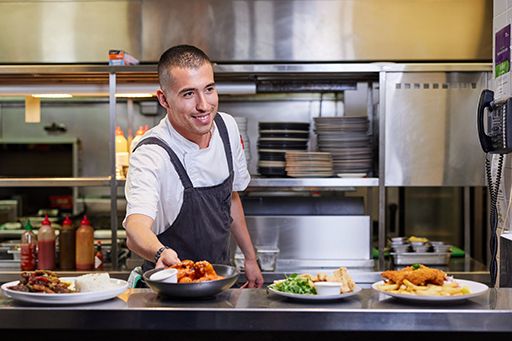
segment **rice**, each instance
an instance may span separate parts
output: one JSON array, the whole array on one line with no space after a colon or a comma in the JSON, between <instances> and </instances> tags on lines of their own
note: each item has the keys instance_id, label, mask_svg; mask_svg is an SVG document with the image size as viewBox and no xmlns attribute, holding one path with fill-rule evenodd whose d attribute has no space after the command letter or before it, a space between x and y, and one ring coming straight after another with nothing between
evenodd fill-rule
<instances>
[{"instance_id":1,"label":"rice","mask_svg":"<svg viewBox=\"0 0 512 341\"><path fill-rule=\"evenodd\" d=\"M75 279L75 290L78 292L90 292L111 289L110 277L108 273L99 273L95 274L88 274L80 276Z\"/></svg>"}]
</instances>

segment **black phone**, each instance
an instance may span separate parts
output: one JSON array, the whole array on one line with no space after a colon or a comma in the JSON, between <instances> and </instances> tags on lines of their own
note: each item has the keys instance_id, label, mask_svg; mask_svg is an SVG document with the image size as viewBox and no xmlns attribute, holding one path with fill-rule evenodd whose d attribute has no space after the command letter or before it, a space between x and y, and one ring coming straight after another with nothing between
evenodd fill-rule
<instances>
[{"instance_id":1,"label":"black phone","mask_svg":"<svg viewBox=\"0 0 512 341\"><path fill-rule=\"evenodd\" d=\"M499 102L494 102L494 92L490 90L484 90L480 96L477 111L477 125L480 143L484 152L492 154L507 154L512 152L512 98ZM488 135L484 130L484 115L487 108L487 111L488 129Z\"/></svg>"}]
</instances>

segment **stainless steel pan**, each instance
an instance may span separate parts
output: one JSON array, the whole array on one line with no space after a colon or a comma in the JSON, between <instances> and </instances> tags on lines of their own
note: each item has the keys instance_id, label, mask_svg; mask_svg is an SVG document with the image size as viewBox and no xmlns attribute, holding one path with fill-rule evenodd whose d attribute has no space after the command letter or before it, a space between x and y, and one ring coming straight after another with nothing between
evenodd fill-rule
<instances>
[{"instance_id":1,"label":"stainless steel pan","mask_svg":"<svg viewBox=\"0 0 512 341\"><path fill-rule=\"evenodd\" d=\"M218 275L225 277L224 279L197 283L164 283L150 280L151 275L158 271L162 271L163 268L154 269L148 271L143 274L143 279L151 289L163 295L177 297L194 298L214 295L230 288L237 280L240 274L239 270L234 267L226 265L221 265L213 264L214 269Z\"/></svg>"}]
</instances>

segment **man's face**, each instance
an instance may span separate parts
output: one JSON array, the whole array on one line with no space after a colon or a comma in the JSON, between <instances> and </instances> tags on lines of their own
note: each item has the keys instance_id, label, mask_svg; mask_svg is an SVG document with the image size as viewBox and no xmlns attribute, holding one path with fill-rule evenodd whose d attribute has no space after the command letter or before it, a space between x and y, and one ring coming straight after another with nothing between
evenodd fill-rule
<instances>
[{"instance_id":1,"label":"man's face","mask_svg":"<svg viewBox=\"0 0 512 341\"><path fill-rule=\"evenodd\" d=\"M215 86L212 66L207 62L197 69L187 68L174 68L170 69L172 82L165 85L165 91L161 89L157 90L157 95L160 102L167 110L169 120L173 127L183 136L189 140L200 145L209 141L209 132L213 124L214 118L217 112L218 104L218 96Z\"/></svg>"}]
</instances>

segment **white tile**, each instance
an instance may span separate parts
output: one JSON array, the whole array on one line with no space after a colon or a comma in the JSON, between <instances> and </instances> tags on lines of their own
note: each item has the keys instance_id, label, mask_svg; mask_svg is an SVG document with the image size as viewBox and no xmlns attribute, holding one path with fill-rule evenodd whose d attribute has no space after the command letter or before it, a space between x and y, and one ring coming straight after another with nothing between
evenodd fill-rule
<instances>
[{"instance_id":1,"label":"white tile","mask_svg":"<svg viewBox=\"0 0 512 341\"><path fill-rule=\"evenodd\" d=\"M508 12L504 12L493 19L493 39L494 41L494 34L509 24Z\"/></svg>"},{"instance_id":2,"label":"white tile","mask_svg":"<svg viewBox=\"0 0 512 341\"><path fill-rule=\"evenodd\" d=\"M507 3L508 1L507 8L512 8L512 0L508 0Z\"/></svg>"},{"instance_id":3,"label":"white tile","mask_svg":"<svg viewBox=\"0 0 512 341\"><path fill-rule=\"evenodd\" d=\"M493 9L494 17L495 17L503 12L507 9L508 1L511 1L509 0L494 0Z\"/></svg>"}]
</instances>

